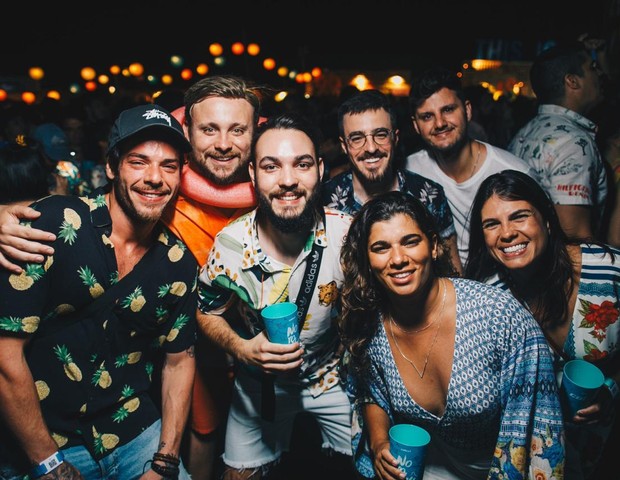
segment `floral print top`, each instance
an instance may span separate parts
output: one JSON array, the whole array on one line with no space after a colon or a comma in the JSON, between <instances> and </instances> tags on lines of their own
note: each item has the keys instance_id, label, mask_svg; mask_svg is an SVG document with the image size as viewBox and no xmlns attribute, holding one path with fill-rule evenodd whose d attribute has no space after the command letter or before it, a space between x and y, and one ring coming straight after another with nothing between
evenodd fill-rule
<instances>
[{"instance_id":1,"label":"floral print top","mask_svg":"<svg viewBox=\"0 0 620 480\"><path fill-rule=\"evenodd\" d=\"M398 170L397 175L399 190L410 194L422 202L435 220L441 237L446 238L456 234L452 213L442 186L436 182L413 172ZM361 209L362 205L356 196L353 187L352 173L348 171L340 174L329 180L322 185L323 204L327 207L339 210L352 215L356 213Z\"/></svg>"},{"instance_id":2,"label":"floral print top","mask_svg":"<svg viewBox=\"0 0 620 480\"><path fill-rule=\"evenodd\" d=\"M620 249L609 247L614 256L614 261L604 249L595 244L580 244L581 252L581 274L576 301L566 341L562 347L563 357L554 352L556 377L561 385L562 371L565 362L572 359L583 359L596 364L607 376L616 373L609 370L613 358L617 359L620 349ZM575 451L579 453L582 467L586 473L590 472L595 466L599 459L613 423L616 412L612 409L611 416L602 424L587 426L567 425L568 438L575 447ZM507 285L495 275L486 281L507 290Z\"/></svg>"},{"instance_id":3,"label":"floral print top","mask_svg":"<svg viewBox=\"0 0 620 480\"><path fill-rule=\"evenodd\" d=\"M600 222L607 193L607 176L605 166L595 141L596 125L578 113L557 105L546 104L539 106L537 115L524 126L514 137L508 146L509 151L522 158L535 170L538 181L547 192L555 204L566 205L581 205L592 206L593 215L598 215L597 221Z\"/></svg>"},{"instance_id":4,"label":"floral print top","mask_svg":"<svg viewBox=\"0 0 620 480\"><path fill-rule=\"evenodd\" d=\"M417 404L406 388L396 363L382 321L377 321L377 329L368 346L370 373L362 377L351 375L346 377L347 392L353 404L352 443L357 470L365 477L374 478L374 469L361 410L364 403L373 403L385 410L392 424L413 423L426 429L431 435L425 466L424 478L454 480L492 479L497 480L562 479L564 466L564 431L561 407L550 353L543 333L531 314L510 294L492 286L466 279L452 278L456 295L456 316L455 347L453 359L445 410L442 416L437 416Z\"/></svg>"},{"instance_id":5,"label":"floral print top","mask_svg":"<svg viewBox=\"0 0 620 480\"><path fill-rule=\"evenodd\" d=\"M157 240L139 262L147 270L139 279L129 275L120 281L113 298L88 318L81 318L80 312L119 280L117 261L111 239L112 225L103 190L99 188L88 197L68 196L50 196L32 204L42 215L30 224L34 227L55 233L58 239L50 244L56 251L41 264L25 264L23 274L17 276L0 268L0 335L29 337L26 356L37 389L44 418L59 448L82 445L87 447L95 459L100 459L133 439L161 416L149 392L161 354L182 352L194 344L196 335L195 309L197 302L197 262L185 246L161 224L156 229Z\"/></svg>"}]
</instances>

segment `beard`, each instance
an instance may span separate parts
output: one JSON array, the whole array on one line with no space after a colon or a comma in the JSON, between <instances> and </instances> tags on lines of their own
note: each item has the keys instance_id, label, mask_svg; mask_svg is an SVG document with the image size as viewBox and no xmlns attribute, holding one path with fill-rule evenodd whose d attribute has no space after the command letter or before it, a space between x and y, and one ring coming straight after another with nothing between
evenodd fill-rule
<instances>
[{"instance_id":1,"label":"beard","mask_svg":"<svg viewBox=\"0 0 620 480\"><path fill-rule=\"evenodd\" d=\"M191 157L193 162L201 176L202 176L215 185L221 186L225 186L248 181L249 179L248 168L249 158L239 163L239 164L232 172L220 175L217 173L210 170L205 161L203 161L204 156L201 154L199 158L192 152Z\"/></svg>"},{"instance_id":2,"label":"beard","mask_svg":"<svg viewBox=\"0 0 620 480\"><path fill-rule=\"evenodd\" d=\"M316 222L321 199L319 192L319 188L315 188L307 200L302 212L295 216L284 215L280 215L273 210L269 197L261 193L257 187L258 207L258 211L279 231L286 234L307 232L313 228Z\"/></svg>"},{"instance_id":3,"label":"beard","mask_svg":"<svg viewBox=\"0 0 620 480\"><path fill-rule=\"evenodd\" d=\"M156 222L160 220L164 210L168 203L151 208L145 207L140 212L136 207L129 194L129 189L126 183L119 180L115 180L112 185L115 199L123 212L132 222L140 225L144 225Z\"/></svg>"},{"instance_id":4,"label":"beard","mask_svg":"<svg viewBox=\"0 0 620 480\"><path fill-rule=\"evenodd\" d=\"M358 164L359 161L363 162L365 158L386 157L387 155L383 153L379 154L369 154L360 158L353 162L350 162L352 167L355 172L357 177L364 187L372 191L378 185L382 185L386 182L392 182L394 160L393 156L389 158L388 162L383 169L370 171L361 169Z\"/></svg>"}]
</instances>

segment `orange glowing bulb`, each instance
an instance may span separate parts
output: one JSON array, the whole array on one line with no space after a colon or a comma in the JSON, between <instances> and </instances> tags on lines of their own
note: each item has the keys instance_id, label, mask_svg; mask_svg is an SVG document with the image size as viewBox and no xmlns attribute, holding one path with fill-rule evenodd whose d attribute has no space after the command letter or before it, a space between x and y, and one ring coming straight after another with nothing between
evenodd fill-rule
<instances>
[{"instance_id":1,"label":"orange glowing bulb","mask_svg":"<svg viewBox=\"0 0 620 480\"><path fill-rule=\"evenodd\" d=\"M181 71L181 78L185 80L189 80L192 78L193 74L192 70L188 68L186 68Z\"/></svg>"},{"instance_id":2,"label":"orange glowing bulb","mask_svg":"<svg viewBox=\"0 0 620 480\"><path fill-rule=\"evenodd\" d=\"M83 69L82 67L80 74L82 79L86 81L90 81L94 79L96 77L96 73L94 69L91 67L84 67Z\"/></svg>"},{"instance_id":3,"label":"orange glowing bulb","mask_svg":"<svg viewBox=\"0 0 620 480\"><path fill-rule=\"evenodd\" d=\"M137 62L133 62L135 63L130 64L128 68L129 71L132 76L137 77L141 76L144 72L144 68L142 64Z\"/></svg>"},{"instance_id":4,"label":"orange glowing bulb","mask_svg":"<svg viewBox=\"0 0 620 480\"><path fill-rule=\"evenodd\" d=\"M232 44L231 49L232 53L236 55L242 55L245 50L244 44L240 42L236 42Z\"/></svg>"},{"instance_id":5,"label":"orange glowing bulb","mask_svg":"<svg viewBox=\"0 0 620 480\"><path fill-rule=\"evenodd\" d=\"M210 54L216 57L221 55L223 52L223 48L221 44L217 43L213 43L209 46L209 50Z\"/></svg>"},{"instance_id":6,"label":"orange glowing bulb","mask_svg":"<svg viewBox=\"0 0 620 480\"><path fill-rule=\"evenodd\" d=\"M24 91L21 96L23 102L27 104L33 104L36 100L36 95L32 92L28 91Z\"/></svg>"},{"instance_id":7,"label":"orange glowing bulb","mask_svg":"<svg viewBox=\"0 0 620 480\"><path fill-rule=\"evenodd\" d=\"M29 70L29 76L34 80L41 80L44 76L44 72L42 68L38 67L31 67Z\"/></svg>"},{"instance_id":8,"label":"orange glowing bulb","mask_svg":"<svg viewBox=\"0 0 620 480\"><path fill-rule=\"evenodd\" d=\"M255 43L250 43L247 47L247 53L252 56L254 56L258 55L260 51L260 46Z\"/></svg>"},{"instance_id":9,"label":"orange glowing bulb","mask_svg":"<svg viewBox=\"0 0 620 480\"><path fill-rule=\"evenodd\" d=\"M275 68L276 64L275 60L272 58L266 58L263 62L263 67L267 70L272 70Z\"/></svg>"}]
</instances>

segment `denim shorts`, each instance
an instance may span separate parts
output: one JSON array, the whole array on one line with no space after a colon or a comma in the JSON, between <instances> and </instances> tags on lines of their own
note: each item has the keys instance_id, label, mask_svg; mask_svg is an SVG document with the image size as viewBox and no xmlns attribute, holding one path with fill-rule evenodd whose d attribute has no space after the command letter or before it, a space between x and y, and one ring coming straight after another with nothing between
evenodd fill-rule
<instances>
[{"instance_id":1,"label":"denim shorts","mask_svg":"<svg viewBox=\"0 0 620 480\"><path fill-rule=\"evenodd\" d=\"M276 405L274 421L267 421L261 418L261 381L250 375L243 369L239 369L236 377L232 401L228 417L223 460L227 466L238 469L266 467L280 458L282 452L289 450L293 426L296 414L302 412L307 412L313 415L319 425L322 439L322 449L351 456L351 405L339 383L314 399L304 386L275 384Z\"/></svg>"},{"instance_id":2,"label":"denim shorts","mask_svg":"<svg viewBox=\"0 0 620 480\"><path fill-rule=\"evenodd\" d=\"M157 420L132 441L116 449L110 454L100 460L96 461L85 447L79 446L62 449L65 459L79 470L83 477L88 480L136 480L150 467L146 464L158 450L160 440L161 420ZM23 480L24 476L4 465L0 465L0 480ZM182 463L180 467L179 480L190 480L189 476Z\"/></svg>"}]
</instances>

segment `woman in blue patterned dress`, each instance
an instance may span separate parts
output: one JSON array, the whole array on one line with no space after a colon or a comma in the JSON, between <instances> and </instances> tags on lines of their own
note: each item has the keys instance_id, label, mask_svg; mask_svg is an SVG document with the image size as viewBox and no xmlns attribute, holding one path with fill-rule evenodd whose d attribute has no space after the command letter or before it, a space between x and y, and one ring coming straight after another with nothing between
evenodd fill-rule
<instances>
[{"instance_id":1,"label":"woman in blue patterned dress","mask_svg":"<svg viewBox=\"0 0 620 480\"><path fill-rule=\"evenodd\" d=\"M568 239L561 228L553 203L535 180L519 172L507 170L488 177L481 185L472 206L470 248L465 276L509 290L530 310L542 328L553 351L558 382L565 362L577 358L584 359L597 365L608 378L596 402L592 405L577 412L574 418L567 419L567 453L566 478L609 478L594 472L613 424L617 405L617 383L620 379L619 333L620 291L620 251L598 242ZM579 452L580 460L573 464L571 452Z\"/></svg>"},{"instance_id":2,"label":"woman in blue patterned dress","mask_svg":"<svg viewBox=\"0 0 620 480\"><path fill-rule=\"evenodd\" d=\"M401 192L389 192L366 203L354 218L341 253L341 260L345 277L342 293L343 312L339 327L347 353L343 367L347 388L353 407L352 443L357 470L366 478L401 479L397 460L390 454L388 432L393 424L410 423L424 427L432 436L426 457L424 479L562 479L564 462L564 430L551 356L540 328L529 312L506 291L479 282L455 277L433 220L419 201Z\"/></svg>"}]
</instances>

